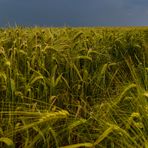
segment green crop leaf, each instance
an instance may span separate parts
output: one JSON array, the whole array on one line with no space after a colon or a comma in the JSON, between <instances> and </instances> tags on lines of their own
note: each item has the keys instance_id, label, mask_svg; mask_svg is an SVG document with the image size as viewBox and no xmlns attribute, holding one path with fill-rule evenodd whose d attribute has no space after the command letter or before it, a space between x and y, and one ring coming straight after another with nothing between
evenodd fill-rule
<instances>
[{"instance_id":1,"label":"green crop leaf","mask_svg":"<svg viewBox=\"0 0 148 148\"><path fill-rule=\"evenodd\" d=\"M1 139L0 137L0 142L2 142L6 144L9 148L15 148L15 146L13 142L10 138L2 137Z\"/></svg>"},{"instance_id":2,"label":"green crop leaf","mask_svg":"<svg viewBox=\"0 0 148 148\"><path fill-rule=\"evenodd\" d=\"M77 148L84 147L93 148L93 144L91 143L77 143L79 144L75 144L66 146L59 147L62 148Z\"/></svg>"},{"instance_id":3,"label":"green crop leaf","mask_svg":"<svg viewBox=\"0 0 148 148\"><path fill-rule=\"evenodd\" d=\"M92 61L92 58L88 56L79 56L75 58L80 59Z\"/></svg>"}]
</instances>

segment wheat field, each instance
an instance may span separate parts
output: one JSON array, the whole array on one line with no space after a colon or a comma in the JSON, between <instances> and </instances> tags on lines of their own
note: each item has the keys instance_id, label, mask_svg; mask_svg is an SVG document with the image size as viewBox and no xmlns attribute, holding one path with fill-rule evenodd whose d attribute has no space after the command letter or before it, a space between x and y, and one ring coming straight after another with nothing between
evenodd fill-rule
<instances>
[{"instance_id":1,"label":"wheat field","mask_svg":"<svg viewBox=\"0 0 148 148\"><path fill-rule=\"evenodd\" d=\"M1 28L0 31L0 148L8 147L15 148L82 148L86 147L91 148L148 148L148 27L127 27L107 28L103 27L89 28L73 28L69 27L57 28L42 28L38 27L30 28L17 27L13 28Z\"/></svg>"}]
</instances>

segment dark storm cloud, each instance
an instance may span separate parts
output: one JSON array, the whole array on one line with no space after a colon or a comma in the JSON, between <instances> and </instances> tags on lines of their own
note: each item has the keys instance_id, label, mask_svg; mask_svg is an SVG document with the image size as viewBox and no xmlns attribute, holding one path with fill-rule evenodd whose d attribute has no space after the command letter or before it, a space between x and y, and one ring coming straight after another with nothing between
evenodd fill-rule
<instances>
[{"instance_id":1,"label":"dark storm cloud","mask_svg":"<svg viewBox=\"0 0 148 148\"><path fill-rule=\"evenodd\" d=\"M8 24L8 22L12 25L15 23L19 25L25 25L56 26L61 26L65 25L72 26L102 26L135 25L148 25L148 18L147 20L148 12L148 1L144 0L0 0L0 26Z\"/></svg>"}]
</instances>

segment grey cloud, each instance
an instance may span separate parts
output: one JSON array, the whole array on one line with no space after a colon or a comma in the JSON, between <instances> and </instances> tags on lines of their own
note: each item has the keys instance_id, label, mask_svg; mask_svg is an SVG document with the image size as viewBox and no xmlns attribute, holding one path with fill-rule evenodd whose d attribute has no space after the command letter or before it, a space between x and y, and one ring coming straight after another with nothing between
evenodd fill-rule
<instances>
[{"instance_id":1,"label":"grey cloud","mask_svg":"<svg viewBox=\"0 0 148 148\"><path fill-rule=\"evenodd\" d=\"M144 25L148 24L147 18L148 12L147 10L148 6L148 1L144 0L41 0L0 0L0 26L5 25L8 21L12 24L15 22L21 25L36 25L57 26L61 26L65 25L74 26L107 26L130 25Z\"/></svg>"}]
</instances>

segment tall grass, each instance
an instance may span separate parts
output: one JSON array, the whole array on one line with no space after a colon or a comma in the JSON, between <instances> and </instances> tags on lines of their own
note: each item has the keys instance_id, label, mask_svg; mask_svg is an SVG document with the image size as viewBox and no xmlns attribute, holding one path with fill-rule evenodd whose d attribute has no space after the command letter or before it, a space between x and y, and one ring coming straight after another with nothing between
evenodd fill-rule
<instances>
[{"instance_id":1,"label":"tall grass","mask_svg":"<svg viewBox=\"0 0 148 148\"><path fill-rule=\"evenodd\" d=\"M14 28L1 29L0 34L0 147L21 147L26 148L41 147L45 148L56 147L66 148L93 147L115 147L132 148L148 147L148 60L147 28L119 28L115 29L111 28L41 28L24 28L18 27Z\"/></svg>"}]
</instances>

